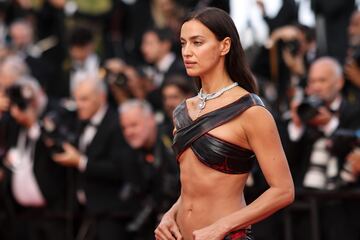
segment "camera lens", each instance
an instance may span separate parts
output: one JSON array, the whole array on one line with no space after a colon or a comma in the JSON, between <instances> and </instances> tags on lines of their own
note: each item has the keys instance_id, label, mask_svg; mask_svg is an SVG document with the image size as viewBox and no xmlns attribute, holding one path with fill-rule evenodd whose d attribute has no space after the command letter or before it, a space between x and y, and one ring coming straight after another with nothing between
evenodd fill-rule
<instances>
[{"instance_id":1,"label":"camera lens","mask_svg":"<svg viewBox=\"0 0 360 240\"><path fill-rule=\"evenodd\" d=\"M306 123L318 114L318 108L324 105L323 101L319 98L315 96L310 96L306 98L300 103L300 104L297 109L297 113L299 116L302 122Z\"/></svg>"}]
</instances>

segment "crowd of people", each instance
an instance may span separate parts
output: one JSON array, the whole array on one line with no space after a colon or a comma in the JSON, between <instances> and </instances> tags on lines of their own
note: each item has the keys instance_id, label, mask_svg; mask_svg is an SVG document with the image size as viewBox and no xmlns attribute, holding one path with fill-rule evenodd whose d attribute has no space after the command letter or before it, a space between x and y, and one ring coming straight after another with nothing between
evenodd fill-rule
<instances>
[{"instance_id":1,"label":"crowd of people","mask_svg":"<svg viewBox=\"0 0 360 240\"><path fill-rule=\"evenodd\" d=\"M217 7L229 12L237 27L245 54L257 83L258 93L275 120L295 184L298 202L314 192L338 193L351 191L351 198L330 197L319 200L319 233L324 240L340 239L360 240L358 216L360 212L359 193L360 149L360 14L354 0L275 0L185 0L103 0L99 1L79 0L70 1L64 0L6 0L0 2L0 239L50 240L54 239L101 240L121 239L132 240L154 240L154 231L162 216L178 199L181 187L177 160L172 148L173 138L173 110L184 100L196 95L199 90L194 82L186 73L181 56L180 30L184 16L190 11L208 6ZM255 239L285 240L284 228L285 209L252 227ZM246 183L245 194L247 202L254 200L268 187L259 167L255 164ZM292 237L296 239L311 239L308 212L295 212Z\"/></svg>"}]
</instances>

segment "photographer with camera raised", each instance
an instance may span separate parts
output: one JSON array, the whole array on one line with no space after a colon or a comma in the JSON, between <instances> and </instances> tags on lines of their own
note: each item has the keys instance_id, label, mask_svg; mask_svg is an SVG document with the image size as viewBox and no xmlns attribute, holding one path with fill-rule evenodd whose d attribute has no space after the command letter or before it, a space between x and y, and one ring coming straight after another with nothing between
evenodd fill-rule
<instances>
[{"instance_id":1,"label":"photographer with camera raised","mask_svg":"<svg viewBox=\"0 0 360 240\"><path fill-rule=\"evenodd\" d=\"M300 93L305 81L308 70L309 64L314 60L316 47L315 38L312 29L299 24L297 25L289 25L278 28L273 31L261 54L257 58L255 63L252 67L255 73L261 81L260 86L266 97L275 110L281 115L289 110L288 102L295 95Z\"/></svg>"},{"instance_id":2,"label":"photographer with camera raised","mask_svg":"<svg viewBox=\"0 0 360 240\"><path fill-rule=\"evenodd\" d=\"M127 166L123 163L128 159L132 159L132 151L125 141L120 128L116 110L111 108L107 103L106 87L103 81L99 79L98 74L86 72L78 72L74 77L73 87L72 91L77 107L77 117L81 126L79 127L77 144L63 143L63 152L54 154L53 157L56 163L76 170L76 179L75 188L77 204L80 212L84 218L78 233L77 239L87 239L108 240L129 239L125 226L131 215L130 211L118 197L120 188L124 185L124 174Z\"/></svg>"},{"instance_id":3,"label":"photographer with camera raised","mask_svg":"<svg viewBox=\"0 0 360 240\"><path fill-rule=\"evenodd\" d=\"M6 151L3 164L7 168L6 173L6 181L12 201L12 210L15 214L13 224L14 229L9 229L9 231L13 230L14 238L19 239L59 240L66 238L66 223L64 215L66 196L66 168L60 166L53 162L50 150L42 137L41 122L42 117L53 107L48 102L47 97L37 82L30 78L24 77L6 88L6 94L9 101L8 109L10 117L0 123L5 125L6 133L5 132Z\"/></svg>"},{"instance_id":4,"label":"photographer with camera raised","mask_svg":"<svg viewBox=\"0 0 360 240\"><path fill-rule=\"evenodd\" d=\"M340 65L335 59L328 57L323 57L316 60L310 67L306 90L307 96L301 101L295 99L291 104L291 120L288 126L288 132L290 141L287 150L288 157L296 185L298 189L307 188L319 190L330 190L336 187L334 181L338 176L342 167L342 163L333 155L329 147L332 134L339 128L353 129L357 127L360 115L359 106L350 104L342 95L341 92L344 82L342 70ZM325 202L321 202L320 209L321 227L326 227L329 231L324 231L325 239L347 239L345 236L345 226L343 225L342 204L335 205ZM344 227L341 231L332 232L331 229L336 226L338 228Z\"/></svg>"},{"instance_id":5,"label":"photographer with camera raised","mask_svg":"<svg viewBox=\"0 0 360 240\"><path fill-rule=\"evenodd\" d=\"M113 58L105 60L103 71L104 79L109 89L109 103L116 103L113 105L117 106L121 105L121 103L131 98L145 99L149 91L150 91L154 88L151 83L149 79L142 75L140 73L135 67L130 65L126 63L121 59L117 58Z\"/></svg>"}]
</instances>

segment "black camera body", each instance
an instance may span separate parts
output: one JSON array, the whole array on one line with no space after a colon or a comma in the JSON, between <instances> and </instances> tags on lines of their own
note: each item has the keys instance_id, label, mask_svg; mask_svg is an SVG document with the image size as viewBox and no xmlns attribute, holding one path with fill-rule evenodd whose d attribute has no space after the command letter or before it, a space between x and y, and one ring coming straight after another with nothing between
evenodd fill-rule
<instances>
[{"instance_id":1,"label":"black camera body","mask_svg":"<svg viewBox=\"0 0 360 240\"><path fill-rule=\"evenodd\" d=\"M347 129L337 129L331 137L331 145L329 149L332 155L336 156L339 159L344 160L343 165L340 169L338 176L333 183L333 187L336 189L351 187L357 181L357 177L352 171L351 166L352 165L345 161L346 155L350 153L354 148L360 146L360 129L355 130Z\"/></svg>"},{"instance_id":2,"label":"black camera body","mask_svg":"<svg viewBox=\"0 0 360 240\"><path fill-rule=\"evenodd\" d=\"M104 78L106 82L110 84L114 84L119 87L123 87L127 85L128 80L125 74L120 72L121 73L116 73L110 70L105 68L105 76Z\"/></svg>"},{"instance_id":3,"label":"black camera body","mask_svg":"<svg viewBox=\"0 0 360 240\"><path fill-rule=\"evenodd\" d=\"M330 149L332 154L336 156L344 156L351 152L354 147L356 147L360 146L360 129L355 130L347 129L338 129L332 134L331 139L332 144Z\"/></svg>"},{"instance_id":4,"label":"black camera body","mask_svg":"<svg viewBox=\"0 0 360 240\"><path fill-rule=\"evenodd\" d=\"M325 105L324 101L318 97L316 96L307 96L302 100L297 109L297 113L302 122L305 123L309 122L310 120L318 114L318 110L320 107Z\"/></svg>"},{"instance_id":5,"label":"black camera body","mask_svg":"<svg viewBox=\"0 0 360 240\"><path fill-rule=\"evenodd\" d=\"M16 105L19 109L23 111L27 109L34 97L33 92L30 88L24 85L15 84L6 89L6 94L10 101L11 106L12 105Z\"/></svg>"},{"instance_id":6,"label":"black camera body","mask_svg":"<svg viewBox=\"0 0 360 240\"><path fill-rule=\"evenodd\" d=\"M300 52L300 43L297 39L287 40L281 40L283 39L279 40L279 44L281 49L288 49L292 56L297 56Z\"/></svg>"},{"instance_id":7,"label":"black camera body","mask_svg":"<svg viewBox=\"0 0 360 240\"><path fill-rule=\"evenodd\" d=\"M46 113L40 122L42 137L48 145L52 153L60 153L64 151L63 144L66 142L74 144L76 140L76 132L74 128L74 122L76 122L76 111L71 109L66 108L63 106L59 107Z\"/></svg>"}]
</instances>

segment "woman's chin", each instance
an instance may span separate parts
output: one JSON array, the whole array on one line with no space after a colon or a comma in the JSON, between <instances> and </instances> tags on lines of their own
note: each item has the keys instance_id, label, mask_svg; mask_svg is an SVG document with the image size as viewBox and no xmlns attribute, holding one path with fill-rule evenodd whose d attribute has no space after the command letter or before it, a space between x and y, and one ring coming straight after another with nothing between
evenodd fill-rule
<instances>
[{"instance_id":1,"label":"woman's chin","mask_svg":"<svg viewBox=\"0 0 360 240\"><path fill-rule=\"evenodd\" d=\"M199 73L198 72L191 69L186 69L187 75L190 77L198 77L199 75Z\"/></svg>"}]
</instances>

